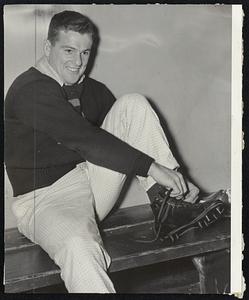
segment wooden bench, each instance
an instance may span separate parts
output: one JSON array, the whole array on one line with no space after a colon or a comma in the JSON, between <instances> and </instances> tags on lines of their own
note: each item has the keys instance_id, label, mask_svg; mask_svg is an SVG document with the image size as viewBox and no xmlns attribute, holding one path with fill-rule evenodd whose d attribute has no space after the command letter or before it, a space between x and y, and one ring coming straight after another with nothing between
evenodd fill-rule
<instances>
[{"instance_id":1,"label":"wooden bench","mask_svg":"<svg viewBox=\"0 0 249 300\"><path fill-rule=\"evenodd\" d=\"M172 245L168 245L157 243L142 243L136 240L144 237L153 238L153 215L148 204L132 207L119 209L102 223L101 230L105 246L112 259L112 263L108 272L112 273L127 270L134 270L143 268L172 261L179 262L189 259L194 267L193 268L197 275L199 289L195 292L200 293L214 293L218 292L217 287L218 282L217 265L226 255L229 255L230 243L230 218L224 218L209 228L204 230L192 230ZM38 288L47 287L61 283L60 270L40 247L34 244L23 236L14 228L5 231L5 293L18 293L27 291ZM163 277L164 286L167 286L167 276ZM169 273L176 274L172 266ZM227 287L230 281L221 283ZM184 266L182 263L183 268L178 271L178 273L183 273ZM188 275L182 274L185 279ZM220 270L225 268L218 266ZM220 276L224 279L224 274Z\"/></svg>"}]
</instances>

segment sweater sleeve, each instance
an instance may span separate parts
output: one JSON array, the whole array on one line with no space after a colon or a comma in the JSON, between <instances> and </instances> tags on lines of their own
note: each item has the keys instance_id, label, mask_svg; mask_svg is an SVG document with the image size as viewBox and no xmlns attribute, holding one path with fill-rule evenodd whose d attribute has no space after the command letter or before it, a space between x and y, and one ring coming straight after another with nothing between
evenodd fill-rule
<instances>
[{"instance_id":1,"label":"sweater sleeve","mask_svg":"<svg viewBox=\"0 0 249 300\"><path fill-rule=\"evenodd\" d=\"M21 88L18 92L18 95L13 104L16 116L22 123L34 129L34 133L37 130L46 134L69 149L76 152L83 158L94 164L125 174L134 173L141 176L147 176L150 165L154 161L151 157L129 145L101 128L94 126L84 118L80 116L66 100L63 96L60 86L56 83L45 80L30 83Z\"/></svg>"}]
</instances>

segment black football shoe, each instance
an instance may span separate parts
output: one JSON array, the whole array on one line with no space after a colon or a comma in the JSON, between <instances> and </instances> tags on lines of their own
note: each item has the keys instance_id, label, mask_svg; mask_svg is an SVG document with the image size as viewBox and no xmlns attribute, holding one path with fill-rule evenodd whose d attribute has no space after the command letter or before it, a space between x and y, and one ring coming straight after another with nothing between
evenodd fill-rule
<instances>
[{"instance_id":1,"label":"black football shoe","mask_svg":"<svg viewBox=\"0 0 249 300\"><path fill-rule=\"evenodd\" d=\"M148 192L151 202L151 206L155 219L154 228L156 236L154 240L158 240L162 241L169 240L173 242L179 239L184 234L190 230L197 228L205 228L218 221L227 211L229 206L228 203L226 191L221 190L206 197L199 198L196 203L190 203L183 200L180 200L170 197L170 191L161 186L157 185L153 189Z\"/></svg>"}]
</instances>

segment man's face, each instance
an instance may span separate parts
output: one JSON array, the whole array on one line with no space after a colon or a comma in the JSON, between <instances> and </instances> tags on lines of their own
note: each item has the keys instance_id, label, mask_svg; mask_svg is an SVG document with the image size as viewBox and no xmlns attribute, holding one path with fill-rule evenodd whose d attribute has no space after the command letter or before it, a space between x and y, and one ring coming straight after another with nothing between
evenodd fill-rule
<instances>
[{"instance_id":1,"label":"man's face","mask_svg":"<svg viewBox=\"0 0 249 300\"><path fill-rule=\"evenodd\" d=\"M67 32L60 30L58 36L58 37L53 46L48 40L45 46L45 54L47 57L50 64L64 82L66 85L71 85L77 82L83 74L86 68L89 58L92 45L92 39L91 35L87 33L81 34L77 32L68 30Z\"/></svg>"}]
</instances>

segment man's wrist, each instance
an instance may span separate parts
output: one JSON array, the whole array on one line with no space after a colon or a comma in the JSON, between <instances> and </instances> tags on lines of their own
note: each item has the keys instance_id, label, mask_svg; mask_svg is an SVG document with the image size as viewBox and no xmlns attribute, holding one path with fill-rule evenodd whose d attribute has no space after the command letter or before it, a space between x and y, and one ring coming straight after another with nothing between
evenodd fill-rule
<instances>
[{"instance_id":1,"label":"man's wrist","mask_svg":"<svg viewBox=\"0 0 249 300\"><path fill-rule=\"evenodd\" d=\"M156 162L155 161L153 162L152 163L148 171L148 175L152 177L153 178L157 177L156 176L157 171L160 165Z\"/></svg>"}]
</instances>

